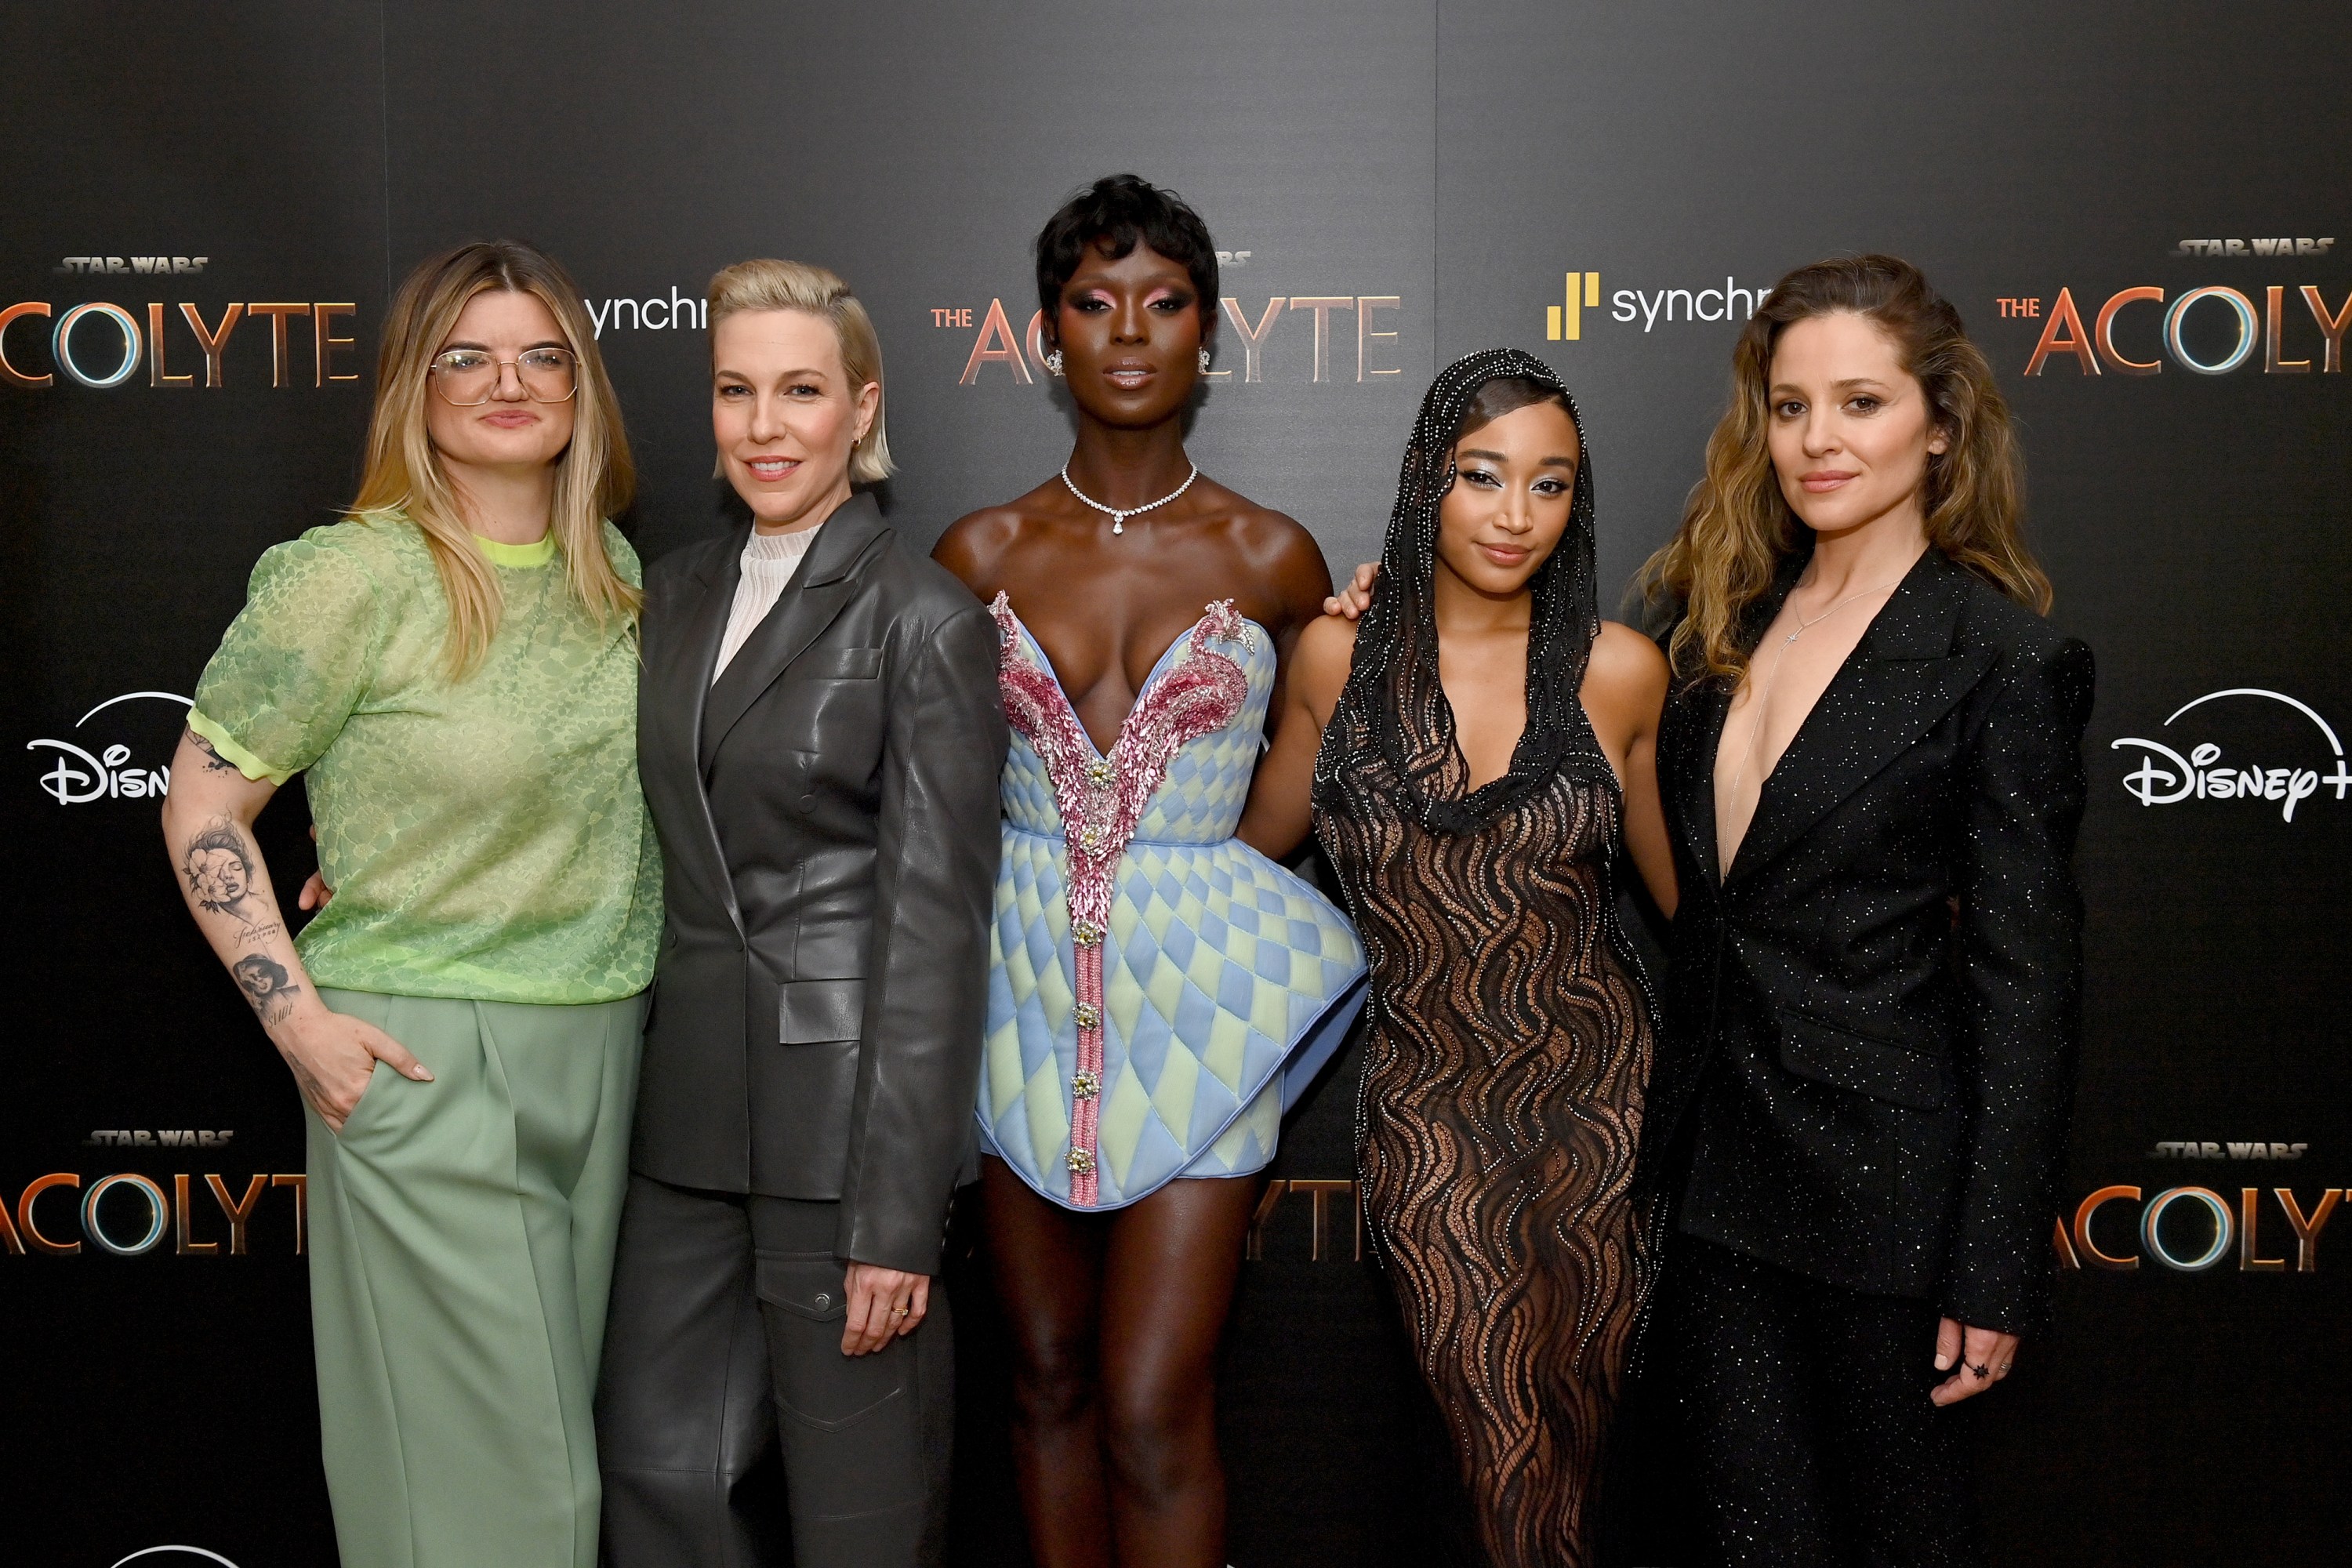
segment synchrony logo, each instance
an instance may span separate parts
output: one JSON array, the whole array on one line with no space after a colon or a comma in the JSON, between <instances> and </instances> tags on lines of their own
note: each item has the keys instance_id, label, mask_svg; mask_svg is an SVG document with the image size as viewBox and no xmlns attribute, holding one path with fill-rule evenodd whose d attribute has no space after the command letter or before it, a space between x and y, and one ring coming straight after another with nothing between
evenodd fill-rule
<instances>
[{"instance_id":1,"label":"synchrony logo","mask_svg":"<svg viewBox=\"0 0 2352 1568\"><path fill-rule=\"evenodd\" d=\"M217 1564L224 1568L238 1568L236 1564L226 1557L204 1548L180 1544L168 1544L151 1547L131 1553L119 1560L110 1568L124 1568L125 1564L146 1560L158 1568L175 1561L193 1561Z\"/></svg>"},{"instance_id":2,"label":"synchrony logo","mask_svg":"<svg viewBox=\"0 0 2352 1568\"><path fill-rule=\"evenodd\" d=\"M1674 323L1738 323L1747 321L1769 291L1769 286L1741 287L1727 274L1719 285L1696 288L1619 289L1608 293L1608 319L1620 323L1639 322L1644 334ZM1546 305L1546 339L1549 342L1581 342L1588 325L1598 325L1598 318L1588 321L1588 314L1601 310L1603 296L1601 273L1596 270L1565 272L1559 302Z\"/></svg>"},{"instance_id":3,"label":"synchrony logo","mask_svg":"<svg viewBox=\"0 0 2352 1568\"><path fill-rule=\"evenodd\" d=\"M2266 689L2243 688L2210 692L2179 707L2164 721L2168 728L2191 711L2225 700L2253 699L2283 705L2305 718L2326 743L2326 755L2305 741L2300 761L2277 766L2270 756L2242 765L2225 760L2221 745L2209 741L2190 744L2185 752L2155 739L2125 736L2111 742L2111 749L2134 749L2141 754L2138 766L2123 777L2125 790L2144 805L2171 805L2194 800L2257 800L2277 804L2284 822L2293 822L2297 805L2326 785L2333 788L2336 801L2346 800L2352 778L2339 736L2318 712L2295 698ZM2299 724L2288 728L2303 733Z\"/></svg>"},{"instance_id":4,"label":"synchrony logo","mask_svg":"<svg viewBox=\"0 0 2352 1568\"><path fill-rule=\"evenodd\" d=\"M55 764L37 781L61 805L87 804L103 800L161 797L169 789L169 763L145 767L133 764L131 745L121 742L104 744L95 752L71 741L44 738L28 741L26 750L55 752ZM169 692L134 691L108 700L82 715L74 727L79 732L99 715L123 704L148 699L191 708L191 699ZM100 745L95 734L82 737L93 746Z\"/></svg>"}]
</instances>

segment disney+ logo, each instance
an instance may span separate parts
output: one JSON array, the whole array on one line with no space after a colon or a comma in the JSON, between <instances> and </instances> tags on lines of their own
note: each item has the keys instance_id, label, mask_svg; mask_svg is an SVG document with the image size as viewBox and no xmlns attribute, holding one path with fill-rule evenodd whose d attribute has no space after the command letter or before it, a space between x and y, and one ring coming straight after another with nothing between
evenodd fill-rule
<instances>
[{"instance_id":1,"label":"disney+ logo","mask_svg":"<svg viewBox=\"0 0 2352 1568\"><path fill-rule=\"evenodd\" d=\"M2337 802L2345 800L2352 781L2342 743L2333 728L2312 707L2288 695L2260 689L2243 688L2211 692L2181 706L2164 721L2168 728L2189 711L2225 699L2258 699L2285 706L2306 718L2326 742L2327 755L2316 757L2308 748L2303 760L2279 766L2271 756L2243 763L2225 759L2222 745L2208 741L2190 745L2185 753L2152 738L2123 737L2111 742L2111 749L2134 748L2143 754L2138 766L2122 778L2125 789L2144 805L2167 805L2192 800L2259 800L2278 805L2283 821L2293 823L2297 805L2325 787L2332 787Z\"/></svg>"},{"instance_id":2,"label":"disney+ logo","mask_svg":"<svg viewBox=\"0 0 2352 1568\"><path fill-rule=\"evenodd\" d=\"M42 738L27 742L26 749L55 752L55 763L36 780L60 805L82 805L110 799L161 798L169 790L170 768L167 762L143 766L134 763L131 745L119 741L102 745L96 737L85 736L89 746L60 739ZM148 699L178 704L184 710L193 706L189 698L163 691L134 691L108 700L82 715L73 727L79 731L99 714L123 703Z\"/></svg>"}]
</instances>

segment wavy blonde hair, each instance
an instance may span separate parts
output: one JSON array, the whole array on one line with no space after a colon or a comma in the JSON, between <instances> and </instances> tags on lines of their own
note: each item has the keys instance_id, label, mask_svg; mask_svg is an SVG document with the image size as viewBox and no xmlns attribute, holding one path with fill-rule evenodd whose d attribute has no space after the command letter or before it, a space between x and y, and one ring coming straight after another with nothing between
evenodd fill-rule
<instances>
[{"instance_id":1,"label":"wavy blonde hair","mask_svg":"<svg viewBox=\"0 0 2352 1568\"><path fill-rule=\"evenodd\" d=\"M794 310L821 318L832 325L853 395L869 383L878 388L875 416L864 437L852 447L847 474L852 483L871 484L888 478L895 470L888 448L885 422L887 404L879 339L867 312L843 278L821 266L782 259L761 258L736 263L715 274L708 290L707 319L714 347L716 329L728 316L746 311ZM724 477L723 459L714 468L714 477Z\"/></svg>"},{"instance_id":2,"label":"wavy blonde hair","mask_svg":"<svg viewBox=\"0 0 2352 1568\"><path fill-rule=\"evenodd\" d=\"M404 518L419 529L432 555L448 605L446 672L454 682L476 669L496 637L504 604L497 573L478 545L427 431L430 365L470 299L495 289L531 294L553 314L577 363L573 434L558 459L550 523L572 594L600 621L635 616L642 595L618 574L604 546L604 523L628 506L635 476L614 394L577 288L557 261L528 244L500 241L465 245L429 258L412 270L394 296L385 324L363 478L349 512L362 522Z\"/></svg>"},{"instance_id":3,"label":"wavy blonde hair","mask_svg":"<svg viewBox=\"0 0 2352 1568\"><path fill-rule=\"evenodd\" d=\"M1667 648L1678 678L1740 678L1747 665L1747 612L1770 586L1782 562L1801 546L1804 526L1784 500L1769 447L1770 363L1780 334L1796 321L1842 311L1868 317L1892 339L1905 370L1919 382L1948 450L1927 458L1923 496L1927 538L1950 559L2018 602L2046 615L2053 601L2052 585L2022 539L2023 469L2008 408L1986 358L1966 335L1959 315L1915 266L1893 256L1869 255L1821 261L1790 272L1772 289L1747 324L1734 351L1731 400L1706 445L1705 476L1690 493L1676 536L1647 561L1636 582L1647 599L1680 609Z\"/></svg>"}]
</instances>

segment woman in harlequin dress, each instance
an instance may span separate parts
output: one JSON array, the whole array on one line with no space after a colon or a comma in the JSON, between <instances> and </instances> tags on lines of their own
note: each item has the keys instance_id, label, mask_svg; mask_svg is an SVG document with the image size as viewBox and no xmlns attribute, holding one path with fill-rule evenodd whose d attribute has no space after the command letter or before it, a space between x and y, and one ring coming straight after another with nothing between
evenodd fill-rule
<instances>
[{"instance_id":1,"label":"woman in harlequin dress","mask_svg":"<svg viewBox=\"0 0 2352 1568\"><path fill-rule=\"evenodd\" d=\"M1064 472L1013 502L964 517L941 539L936 556L992 606L1003 638L1001 685L1013 731L981 1100L982 1216L992 1276L1016 1349L1013 1453L1034 1555L1044 1565L1223 1565L1224 1485L1213 1438L1214 1363L1263 1171L1274 1153L1286 1099L1330 1055L1360 1002L1364 957L1344 917L1310 887L1235 837L1288 648L1329 593L1328 568L1305 529L1200 475L1183 454L1181 421L1207 361L1217 297L1215 255L1202 220L1171 195L1128 174L1099 181L1054 216L1036 246L1049 369L1066 378L1079 428Z\"/></svg>"}]
</instances>

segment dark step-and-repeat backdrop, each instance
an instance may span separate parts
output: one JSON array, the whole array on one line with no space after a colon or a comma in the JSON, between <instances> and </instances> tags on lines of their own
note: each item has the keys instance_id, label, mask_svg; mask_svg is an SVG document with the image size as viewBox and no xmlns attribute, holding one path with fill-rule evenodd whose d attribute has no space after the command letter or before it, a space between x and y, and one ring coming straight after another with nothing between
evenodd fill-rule
<instances>
[{"instance_id":1,"label":"dark step-and-repeat backdrop","mask_svg":"<svg viewBox=\"0 0 2352 1568\"><path fill-rule=\"evenodd\" d=\"M1314 529L1337 570L1375 552L1402 437L1433 370L1466 350L1513 342L1557 364L1588 411L1605 580L1620 584L1672 528L1723 396L1736 324L1782 270L1829 253L1885 248L1916 259L1960 306L2023 420L2035 543L2101 669L2081 867L2091 909L2089 1021L2072 1172L2051 1236L2063 1270L2057 1325L1983 1410L1984 1493L2000 1563L2331 1563L2346 1540L2352 1238L2336 1220L2352 1168L2343 918L2352 797L2352 500L2350 14L2339 5L1470 4L1013 4L11 5L0 22L0 830L7 846L9 1017L0 1065L1 1557L31 1568L224 1563L249 1568L331 1563L307 1334L301 1130L289 1078L181 910L154 821L185 700L260 551L333 515L352 489L387 289L416 258L458 239L515 235L547 245L576 272L618 381L646 480L627 529L650 558L717 529L698 298L715 268L756 254L822 260L855 282L884 334L898 478L888 515L916 541L1054 472L1070 435L1034 342L1027 242L1076 184L1130 168L1191 198L1224 249L1223 327L1192 450L1209 472ZM1360 1252L1349 1142L1350 1059L1287 1131L1244 1283L1222 1405L1239 1568L1425 1563L1426 1432ZM961 1560L1023 1562L994 1405L1003 1377L978 1289L968 1289ZM304 803L293 789L264 819L265 847L290 882L309 867Z\"/></svg>"}]
</instances>

